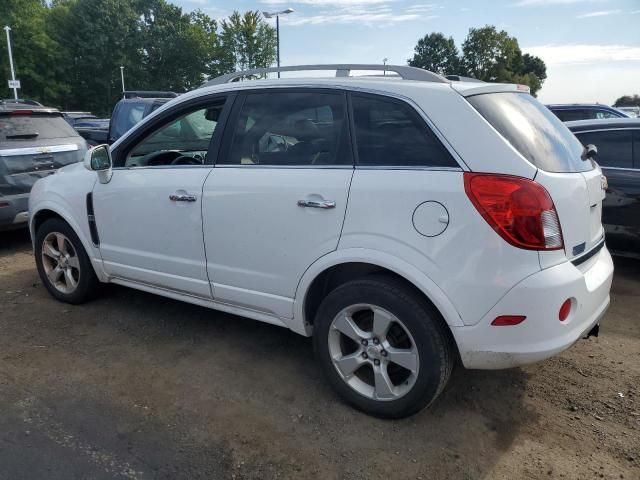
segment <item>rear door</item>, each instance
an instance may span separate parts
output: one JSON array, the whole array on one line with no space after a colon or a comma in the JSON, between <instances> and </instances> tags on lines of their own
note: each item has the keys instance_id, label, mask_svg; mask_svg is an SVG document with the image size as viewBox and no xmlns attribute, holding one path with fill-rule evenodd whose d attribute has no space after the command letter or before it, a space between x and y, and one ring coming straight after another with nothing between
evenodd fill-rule
<instances>
[{"instance_id":1,"label":"rear door","mask_svg":"<svg viewBox=\"0 0 640 480\"><path fill-rule=\"evenodd\" d=\"M204 185L202 213L208 275L217 301L241 306L287 318L292 318L292 303L299 280L307 268L319 258L336 249L344 219L353 168L351 148L349 143L345 94L337 90L298 89L257 90L244 93L238 98L225 132L224 146L213 171Z\"/></svg>"},{"instance_id":2,"label":"rear door","mask_svg":"<svg viewBox=\"0 0 640 480\"><path fill-rule=\"evenodd\" d=\"M471 96L467 99L493 127L528 161L538 168L535 180L547 189L555 205L561 225L565 249L565 256L554 252L540 252L541 267L545 268L565 259L572 259L581 255L602 242L604 232L601 221L604 193L601 169L589 159L583 159L583 147L567 127L550 111L527 93L502 92Z\"/></svg>"}]
</instances>

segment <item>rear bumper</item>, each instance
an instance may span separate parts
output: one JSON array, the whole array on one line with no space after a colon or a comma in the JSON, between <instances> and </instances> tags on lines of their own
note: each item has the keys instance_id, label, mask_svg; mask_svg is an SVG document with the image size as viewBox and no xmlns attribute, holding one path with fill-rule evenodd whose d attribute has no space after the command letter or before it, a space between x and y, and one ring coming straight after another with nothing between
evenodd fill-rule
<instances>
[{"instance_id":1,"label":"rear bumper","mask_svg":"<svg viewBox=\"0 0 640 480\"><path fill-rule=\"evenodd\" d=\"M609 295L613 273L613 262L606 247L585 264L584 269L567 262L541 271L528 277L510 290L479 323L473 326L453 327L452 332L457 343L464 367L474 369L497 369L513 367L546 359L568 348L585 335L602 319L609 305L610 299ZM516 326L492 326L491 322L500 315L526 315L526 320ZM568 297L574 300L568 319L561 323L558 318L560 307Z\"/></svg>"},{"instance_id":2,"label":"rear bumper","mask_svg":"<svg viewBox=\"0 0 640 480\"><path fill-rule=\"evenodd\" d=\"M28 205L29 193L5 196L0 196L0 230L7 230L17 228L26 227L28 223Z\"/></svg>"}]
</instances>

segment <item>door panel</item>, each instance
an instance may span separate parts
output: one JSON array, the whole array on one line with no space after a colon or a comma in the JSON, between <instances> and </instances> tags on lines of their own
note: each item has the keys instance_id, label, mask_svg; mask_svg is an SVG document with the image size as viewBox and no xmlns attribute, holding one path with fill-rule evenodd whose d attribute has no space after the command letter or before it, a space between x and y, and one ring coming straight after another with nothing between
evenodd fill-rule
<instances>
[{"instance_id":1,"label":"door panel","mask_svg":"<svg viewBox=\"0 0 640 480\"><path fill-rule=\"evenodd\" d=\"M292 316L292 302L298 282L304 272L315 260L336 249L340 236L353 168L286 168L232 167L216 167L205 183L203 194L203 226L207 255L207 269L214 288L214 295L217 301L244 306L289 318ZM299 207L298 200L319 202L326 201L335 202L335 208Z\"/></svg>"},{"instance_id":2,"label":"door panel","mask_svg":"<svg viewBox=\"0 0 640 480\"><path fill-rule=\"evenodd\" d=\"M100 240L100 248L105 270L110 275L180 291L206 298L211 298L210 286L206 274L201 215L201 198L202 186L212 167L183 167L171 168L116 169L110 182L106 184L96 183L93 194L95 216ZM177 192L195 195L195 201L176 201L169 198Z\"/></svg>"}]
</instances>

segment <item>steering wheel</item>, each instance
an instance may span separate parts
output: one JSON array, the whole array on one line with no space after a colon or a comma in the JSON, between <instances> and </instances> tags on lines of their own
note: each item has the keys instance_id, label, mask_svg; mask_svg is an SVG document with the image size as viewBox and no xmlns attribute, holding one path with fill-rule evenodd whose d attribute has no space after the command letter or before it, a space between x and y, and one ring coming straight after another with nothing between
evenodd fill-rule
<instances>
[{"instance_id":1,"label":"steering wheel","mask_svg":"<svg viewBox=\"0 0 640 480\"><path fill-rule=\"evenodd\" d=\"M185 156L181 155L173 160L170 165L202 165L203 163L202 161L196 158L188 156Z\"/></svg>"},{"instance_id":2,"label":"steering wheel","mask_svg":"<svg viewBox=\"0 0 640 480\"><path fill-rule=\"evenodd\" d=\"M178 158L183 156L181 152L177 151L160 151L149 155L145 156L145 164L148 166L154 166L167 165L171 164Z\"/></svg>"}]
</instances>

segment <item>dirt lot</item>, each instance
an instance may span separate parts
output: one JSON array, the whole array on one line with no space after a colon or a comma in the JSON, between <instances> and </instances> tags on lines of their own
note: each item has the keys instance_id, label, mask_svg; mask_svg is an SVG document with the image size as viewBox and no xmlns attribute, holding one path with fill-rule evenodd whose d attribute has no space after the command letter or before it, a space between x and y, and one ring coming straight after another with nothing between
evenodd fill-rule
<instances>
[{"instance_id":1,"label":"dirt lot","mask_svg":"<svg viewBox=\"0 0 640 480\"><path fill-rule=\"evenodd\" d=\"M598 338L582 341L557 358L525 368L493 372L456 370L448 389L431 409L403 421L384 421L365 416L340 403L324 381L313 359L310 341L280 328L122 288L107 287L100 299L82 306L68 306L52 300L38 280L26 232L0 234L0 479L135 479L408 478L416 479L463 478L577 478L640 479L640 261L618 260L611 307Z\"/></svg>"}]
</instances>

